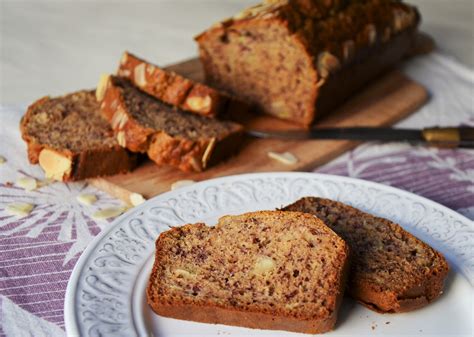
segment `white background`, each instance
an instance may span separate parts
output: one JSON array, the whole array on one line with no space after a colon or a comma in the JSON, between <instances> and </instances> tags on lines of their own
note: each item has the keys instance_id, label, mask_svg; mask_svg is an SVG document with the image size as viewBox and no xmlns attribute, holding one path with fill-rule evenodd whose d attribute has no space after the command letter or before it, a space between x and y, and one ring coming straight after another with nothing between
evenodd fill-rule
<instances>
[{"instance_id":1,"label":"white background","mask_svg":"<svg viewBox=\"0 0 474 337\"><path fill-rule=\"evenodd\" d=\"M115 71L121 54L126 49L160 65L164 65L195 56L198 52L193 37L213 23L233 14L259 0L173 0L133 1L129 0L113 1L44 1L0 0L1 39L0 74L0 104L29 103L45 95L60 95L80 89L94 87L101 73ZM470 67L474 67L473 47L474 35L474 0L408 0L419 6L423 16L423 29L435 37L440 48Z\"/></svg>"}]
</instances>

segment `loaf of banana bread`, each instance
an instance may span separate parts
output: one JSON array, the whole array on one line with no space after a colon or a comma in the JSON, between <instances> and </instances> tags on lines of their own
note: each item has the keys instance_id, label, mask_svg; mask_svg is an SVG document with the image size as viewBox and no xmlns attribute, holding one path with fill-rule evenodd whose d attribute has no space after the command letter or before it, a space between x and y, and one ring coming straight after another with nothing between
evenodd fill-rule
<instances>
[{"instance_id":1,"label":"loaf of banana bread","mask_svg":"<svg viewBox=\"0 0 474 337\"><path fill-rule=\"evenodd\" d=\"M153 96L166 103L186 111L209 117L214 117L235 107L243 108L244 104L215 89L200 83L193 81L174 72L165 70L155 65L141 59L126 51L122 56L117 75L127 78L136 86L145 92Z\"/></svg>"},{"instance_id":2,"label":"loaf of banana bread","mask_svg":"<svg viewBox=\"0 0 474 337\"><path fill-rule=\"evenodd\" d=\"M295 212L262 211L233 216L223 216L215 227L208 227L201 223L174 228L161 234L156 242L156 257L147 288L147 299L150 306L159 315L181 319L241 326L253 328L285 330L309 333L325 332L333 328L343 293L348 262L348 248L344 241L318 219L311 215Z\"/></svg>"},{"instance_id":3,"label":"loaf of banana bread","mask_svg":"<svg viewBox=\"0 0 474 337\"><path fill-rule=\"evenodd\" d=\"M80 91L61 97L55 98L45 97L37 101L30 106L21 121L20 127L22 138L27 142L29 159L32 164L39 164L44 170L47 177L63 181L70 181L125 172L129 171L135 167L137 160L136 156L120 146L107 120L101 116L99 104L96 100L94 91Z\"/></svg>"},{"instance_id":4,"label":"loaf of banana bread","mask_svg":"<svg viewBox=\"0 0 474 337\"><path fill-rule=\"evenodd\" d=\"M166 104L140 90L124 77L108 76L101 81L97 89L97 97L100 102L102 114L111 124L120 145L134 152L140 152L147 153L150 159L159 165L169 165L174 166L184 171L192 171L199 172L211 165L233 154L238 148L243 138L243 127L237 123L208 118L182 111Z\"/></svg>"},{"instance_id":5,"label":"loaf of banana bread","mask_svg":"<svg viewBox=\"0 0 474 337\"><path fill-rule=\"evenodd\" d=\"M263 112L304 125L308 125L333 109L366 83L380 74L399 60L412 48L420 16L415 8L396 0L357 0L335 1L313 0L268 0L212 27L195 38L199 44L200 56L208 83L256 105Z\"/></svg>"},{"instance_id":6,"label":"loaf of banana bread","mask_svg":"<svg viewBox=\"0 0 474 337\"><path fill-rule=\"evenodd\" d=\"M441 254L414 236L404 230L401 226L383 218L376 217L339 202L320 198L308 197L299 200L295 203L284 208L284 210L304 212L315 215L345 240L352 252L351 270L348 279L348 293L363 304L372 309L381 312L404 312L416 309L426 305L440 296L449 268L447 261Z\"/></svg>"}]
</instances>

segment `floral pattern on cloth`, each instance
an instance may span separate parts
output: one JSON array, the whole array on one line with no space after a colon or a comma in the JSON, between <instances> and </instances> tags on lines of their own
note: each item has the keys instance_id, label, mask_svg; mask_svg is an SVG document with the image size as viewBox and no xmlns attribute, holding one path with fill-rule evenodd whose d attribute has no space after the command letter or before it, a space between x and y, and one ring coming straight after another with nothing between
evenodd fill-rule
<instances>
[{"instance_id":1,"label":"floral pattern on cloth","mask_svg":"<svg viewBox=\"0 0 474 337\"><path fill-rule=\"evenodd\" d=\"M474 150L447 150L431 148L417 147L409 148L402 146L395 148L391 147L389 153L385 152L384 145L370 145L360 147L350 152L344 160L339 160L316 171L316 172L348 176L393 186L425 197L455 210L469 218L474 219ZM369 157L365 152L370 152Z\"/></svg>"},{"instance_id":2,"label":"floral pattern on cloth","mask_svg":"<svg viewBox=\"0 0 474 337\"><path fill-rule=\"evenodd\" d=\"M38 167L29 164L26 157L26 147L19 134L18 125L26 106L0 107L2 145L0 153L7 161L0 165L0 335L13 336L64 336L64 299L68 279L79 256L89 243L111 220L95 221L91 215L99 209L122 205L119 201L85 183L51 183L28 192L14 183L21 177L32 177L41 182L44 174ZM400 188L427 197L474 219L474 150L460 149L437 149L398 143L387 144L367 143L319 168L315 172L349 176L378 182ZM432 54L409 62L403 67L410 76L427 87L431 94L430 102L413 115L396 126L418 128L437 125L443 126L464 124L474 126L474 107L473 96L474 72L439 54ZM7 210L8 204L22 202L35 205L31 213L22 218L11 215ZM77 196L86 193L95 195L98 199L96 203L87 207L77 200Z\"/></svg>"}]
</instances>

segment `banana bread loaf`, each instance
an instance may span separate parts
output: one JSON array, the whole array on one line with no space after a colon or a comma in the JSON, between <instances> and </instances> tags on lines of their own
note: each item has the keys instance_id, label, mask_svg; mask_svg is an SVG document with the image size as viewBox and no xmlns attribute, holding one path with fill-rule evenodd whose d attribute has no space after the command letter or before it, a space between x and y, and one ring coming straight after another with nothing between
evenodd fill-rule
<instances>
[{"instance_id":1,"label":"banana bread loaf","mask_svg":"<svg viewBox=\"0 0 474 337\"><path fill-rule=\"evenodd\" d=\"M151 160L160 165L172 165L184 171L202 171L210 165L231 155L238 149L243 137L243 126L230 121L221 121L185 112L170 106L141 91L124 78L113 76L109 76L98 86L97 93L98 98L101 102L101 109L102 113L110 123L116 135L120 145L134 152L146 152Z\"/></svg>"},{"instance_id":2,"label":"banana bread loaf","mask_svg":"<svg viewBox=\"0 0 474 337\"><path fill-rule=\"evenodd\" d=\"M216 87L254 104L263 112L304 125L308 125L340 104L350 95L403 57L412 47L419 18L415 8L395 0L359 0L337 1L307 0L292 1L288 0L268 0L214 26L196 37L207 82Z\"/></svg>"},{"instance_id":3,"label":"banana bread loaf","mask_svg":"<svg viewBox=\"0 0 474 337\"><path fill-rule=\"evenodd\" d=\"M235 216L223 216L215 227L208 227L201 223L174 228L161 234L156 242L156 257L147 289L147 302L158 315L202 322L244 326L252 328L285 330L309 333L325 332L333 328L343 292L347 266L348 250L346 243L314 216L296 212L261 211Z\"/></svg>"},{"instance_id":4,"label":"banana bread loaf","mask_svg":"<svg viewBox=\"0 0 474 337\"><path fill-rule=\"evenodd\" d=\"M404 312L416 309L426 305L440 296L449 267L445 259L441 254L394 223L386 219L376 217L339 202L320 198L306 197L284 208L284 210L305 212L315 215L345 240L351 249L352 258L347 290L350 295L371 309L381 312Z\"/></svg>"},{"instance_id":5,"label":"banana bread loaf","mask_svg":"<svg viewBox=\"0 0 474 337\"><path fill-rule=\"evenodd\" d=\"M164 70L129 53L125 52L122 57L117 75L127 78L136 86L147 93L170 105L174 106L186 111L209 117L214 117L219 114L231 109L236 105L240 108L244 108L243 102L238 102L227 95L201 83L195 82L171 71Z\"/></svg>"},{"instance_id":6,"label":"banana bread loaf","mask_svg":"<svg viewBox=\"0 0 474 337\"><path fill-rule=\"evenodd\" d=\"M29 107L22 119L20 126L22 137L27 143L29 161L34 164L38 163L45 171L46 176L57 180L68 181L79 180L99 176L110 175L129 171L135 167L137 160L136 156L120 146L108 122L102 116L93 91L80 91L62 97L54 98L45 97L37 101Z\"/></svg>"}]
</instances>

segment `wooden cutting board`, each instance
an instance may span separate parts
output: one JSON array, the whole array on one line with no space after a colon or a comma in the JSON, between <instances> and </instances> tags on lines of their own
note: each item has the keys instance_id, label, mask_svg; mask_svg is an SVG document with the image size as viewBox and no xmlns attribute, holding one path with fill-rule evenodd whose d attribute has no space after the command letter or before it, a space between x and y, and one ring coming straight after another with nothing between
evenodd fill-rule
<instances>
[{"instance_id":1,"label":"wooden cutting board","mask_svg":"<svg viewBox=\"0 0 474 337\"><path fill-rule=\"evenodd\" d=\"M249 139L244 145L238 155L202 173L183 173L174 168L157 166L149 160L131 173L89 180L92 184L114 196L129 203L130 193L138 193L148 198L170 190L171 184L179 180L188 179L199 181L215 177L243 173L269 171L302 171L312 169L327 162L354 147L359 143L348 141L318 141L314 140L296 141L288 141L269 139ZM317 126L335 127L350 126L389 126L399 121L415 111L427 100L428 94L424 87L408 78L399 71L394 70L365 88L332 114L318 122ZM194 59L168 67L170 69L195 80L202 81L204 76L198 59ZM247 127L269 127L283 129L296 128L296 126L267 116L255 116L242 120ZM293 165L286 165L268 157L268 151L281 152L290 152L298 158L298 162Z\"/></svg>"}]
</instances>

